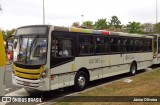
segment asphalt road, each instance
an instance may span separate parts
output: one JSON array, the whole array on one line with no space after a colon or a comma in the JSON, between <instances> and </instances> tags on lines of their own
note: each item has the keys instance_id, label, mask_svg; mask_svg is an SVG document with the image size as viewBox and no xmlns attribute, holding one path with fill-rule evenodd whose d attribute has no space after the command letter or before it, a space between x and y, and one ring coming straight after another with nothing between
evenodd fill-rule
<instances>
[{"instance_id":1,"label":"asphalt road","mask_svg":"<svg viewBox=\"0 0 160 105\"><path fill-rule=\"evenodd\" d=\"M22 88L17 86L12 85L12 66L11 65L7 65L6 67L5 74L5 85L6 87L5 91L6 89L6 94L19 89Z\"/></svg>"}]
</instances>

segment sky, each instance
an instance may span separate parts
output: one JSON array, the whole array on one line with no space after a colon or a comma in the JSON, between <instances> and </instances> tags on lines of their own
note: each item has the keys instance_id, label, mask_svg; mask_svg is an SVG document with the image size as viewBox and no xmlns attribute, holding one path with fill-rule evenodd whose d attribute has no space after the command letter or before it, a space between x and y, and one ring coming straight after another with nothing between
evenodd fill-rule
<instances>
[{"instance_id":1,"label":"sky","mask_svg":"<svg viewBox=\"0 0 160 105\"><path fill-rule=\"evenodd\" d=\"M91 21L95 22L99 19L104 18L106 18L108 22L113 15L117 16L121 22L121 23L125 25L129 22L133 22L134 21L142 23L156 23L156 0L48 0L44 0L45 8L45 24L55 25L60 26L71 26L73 22L77 22L81 23L84 21ZM15 28L17 28L21 26L32 25L36 25L43 24L43 0L0 0L0 4L3 10L3 11L0 12L0 28L4 30ZM160 0L157 0L158 2L158 22L160 22Z\"/></svg>"}]
</instances>

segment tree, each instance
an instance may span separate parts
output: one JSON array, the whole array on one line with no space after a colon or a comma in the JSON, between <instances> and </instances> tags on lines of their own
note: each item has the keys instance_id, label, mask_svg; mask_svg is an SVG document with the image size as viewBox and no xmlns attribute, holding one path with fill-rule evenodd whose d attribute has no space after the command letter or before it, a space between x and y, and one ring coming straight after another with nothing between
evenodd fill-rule
<instances>
[{"instance_id":1,"label":"tree","mask_svg":"<svg viewBox=\"0 0 160 105\"><path fill-rule=\"evenodd\" d=\"M142 33L142 28L141 23L133 21L134 22L128 22L128 25L127 23L126 28L127 32L132 33Z\"/></svg>"},{"instance_id":2,"label":"tree","mask_svg":"<svg viewBox=\"0 0 160 105\"><path fill-rule=\"evenodd\" d=\"M160 22L156 24L154 24L154 33L158 33L159 35L160 31Z\"/></svg>"},{"instance_id":3,"label":"tree","mask_svg":"<svg viewBox=\"0 0 160 105\"><path fill-rule=\"evenodd\" d=\"M126 25L122 24L120 29L117 31L126 32L127 32L126 27Z\"/></svg>"},{"instance_id":4,"label":"tree","mask_svg":"<svg viewBox=\"0 0 160 105\"><path fill-rule=\"evenodd\" d=\"M110 20L110 24L109 22L110 26L110 29L116 30L114 29L120 29L121 27L121 21L119 20L117 16L112 16Z\"/></svg>"},{"instance_id":5,"label":"tree","mask_svg":"<svg viewBox=\"0 0 160 105\"><path fill-rule=\"evenodd\" d=\"M108 21L107 23L106 18L102 19L104 18L100 19L99 19L95 22L94 26L96 30L97 29L103 30L109 28Z\"/></svg>"},{"instance_id":6,"label":"tree","mask_svg":"<svg viewBox=\"0 0 160 105\"><path fill-rule=\"evenodd\" d=\"M143 25L142 23L143 31L143 32L149 34L149 33L153 33L154 31L154 25L151 23L144 23Z\"/></svg>"},{"instance_id":7,"label":"tree","mask_svg":"<svg viewBox=\"0 0 160 105\"><path fill-rule=\"evenodd\" d=\"M7 31L2 30L3 38L5 41L7 37L13 35L13 34L15 31L15 29L10 29L12 30L5 30Z\"/></svg>"},{"instance_id":8,"label":"tree","mask_svg":"<svg viewBox=\"0 0 160 105\"><path fill-rule=\"evenodd\" d=\"M73 25L72 26L76 27L80 27L80 23L79 22L75 22L71 24Z\"/></svg>"},{"instance_id":9,"label":"tree","mask_svg":"<svg viewBox=\"0 0 160 105\"><path fill-rule=\"evenodd\" d=\"M94 28L94 26L92 21L85 21L85 23L84 21L82 25L87 28L92 29Z\"/></svg>"}]
</instances>

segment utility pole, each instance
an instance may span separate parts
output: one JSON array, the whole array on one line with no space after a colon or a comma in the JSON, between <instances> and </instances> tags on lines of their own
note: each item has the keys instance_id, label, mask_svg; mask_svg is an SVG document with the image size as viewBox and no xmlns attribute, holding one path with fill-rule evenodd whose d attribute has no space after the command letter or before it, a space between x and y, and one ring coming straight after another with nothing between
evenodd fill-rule
<instances>
[{"instance_id":1,"label":"utility pole","mask_svg":"<svg viewBox=\"0 0 160 105\"><path fill-rule=\"evenodd\" d=\"M156 25L158 22L158 4L157 0L156 1Z\"/></svg>"},{"instance_id":2,"label":"utility pole","mask_svg":"<svg viewBox=\"0 0 160 105\"><path fill-rule=\"evenodd\" d=\"M44 0L43 1L43 25L45 25L45 9Z\"/></svg>"},{"instance_id":3,"label":"utility pole","mask_svg":"<svg viewBox=\"0 0 160 105\"><path fill-rule=\"evenodd\" d=\"M82 19L82 26L83 24L83 19L84 15L81 15Z\"/></svg>"}]
</instances>

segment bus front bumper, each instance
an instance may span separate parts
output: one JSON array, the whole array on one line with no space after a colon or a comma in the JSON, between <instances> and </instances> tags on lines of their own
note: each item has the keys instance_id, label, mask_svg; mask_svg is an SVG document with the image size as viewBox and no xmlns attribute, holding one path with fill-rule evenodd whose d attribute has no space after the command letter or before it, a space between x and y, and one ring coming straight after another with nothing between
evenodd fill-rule
<instances>
[{"instance_id":1,"label":"bus front bumper","mask_svg":"<svg viewBox=\"0 0 160 105\"><path fill-rule=\"evenodd\" d=\"M17 76L12 73L12 84L18 86L31 88L39 90L43 90L41 91L46 90L49 90L47 89L46 89L45 82L44 78L43 80L32 80L21 78Z\"/></svg>"}]
</instances>

